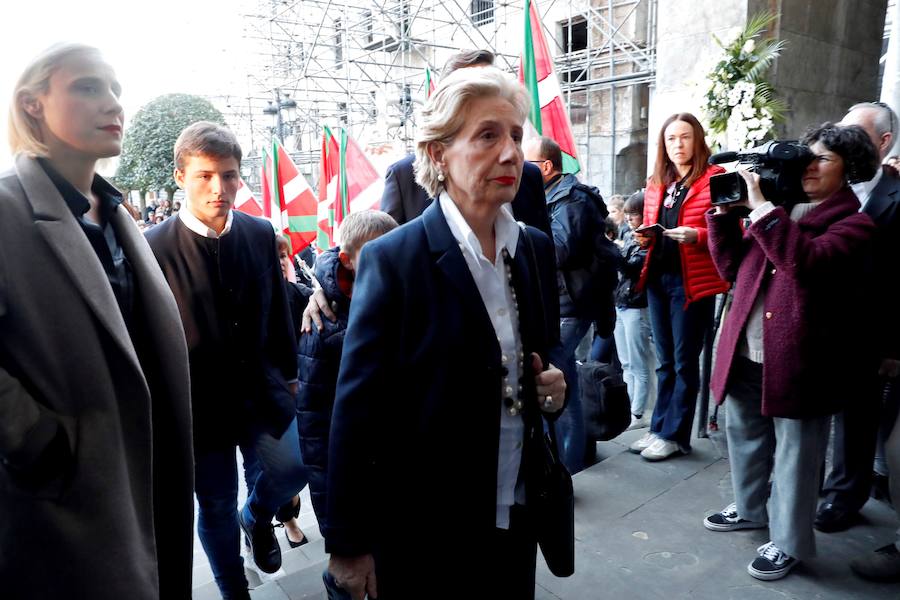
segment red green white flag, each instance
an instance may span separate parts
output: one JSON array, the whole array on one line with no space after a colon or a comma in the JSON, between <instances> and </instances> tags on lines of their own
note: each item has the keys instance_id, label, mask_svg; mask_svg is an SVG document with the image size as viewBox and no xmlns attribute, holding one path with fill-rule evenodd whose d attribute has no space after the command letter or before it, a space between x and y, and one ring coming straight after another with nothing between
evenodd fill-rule
<instances>
[{"instance_id":1,"label":"red green white flag","mask_svg":"<svg viewBox=\"0 0 900 600\"><path fill-rule=\"evenodd\" d=\"M318 200L318 227L317 244L322 251L340 243L340 225L344 218L352 212L378 208L383 190L383 181L360 147L347 133L345 129L333 130L325 125L322 142Z\"/></svg>"},{"instance_id":2,"label":"red green white flag","mask_svg":"<svg viewBox=\"0 0 900 600\"><path fill-rule=\"evenodd\" d=\"M292 255L304 249L315 239L317 230L316 217L318 205L316 197L308 183L277 139L273 139L272 153L263 151L262 179L263 183L263 206L264 216L269 218L276 230L284 234L290 241Z\"/></svg>"},{"instance_id":3,"label":"red green white flag","mask_svg":"<svg viewBox=\"0 0 900 600\"><path fill-rule=\"evenodd\" d=\"M262 207L255 197L247 184L241 178L239 182L240 185L235 198L234 209L256 217L263 217L263 212Z\"/></svg>"},{"instance_id":4,"label":"red green white flag","mask_svg":"<svg viewBox=\"0 0 900 600\"><path fill-rule=\"evenodd\" d=\"M531 111L527 119L535 134L551 138L559 144L563 154L563 173L576 173L580 171L572 129L551 55L545 37L535 1L525 0L524 18L525 28L524 48L519 67L519 80L523 83L531 98Z\"/></svg>"},{"instance_id":5,"label":"red green white flag","mask_svg":"<svg viewBox=\"0 0 900 600\"><path fill-rule=\"evenodd\" d=\"M426 67L426 82L427 98L430 98L434 91L436 86L433 74L430 69Z\"/></svg>"}]
</instances>

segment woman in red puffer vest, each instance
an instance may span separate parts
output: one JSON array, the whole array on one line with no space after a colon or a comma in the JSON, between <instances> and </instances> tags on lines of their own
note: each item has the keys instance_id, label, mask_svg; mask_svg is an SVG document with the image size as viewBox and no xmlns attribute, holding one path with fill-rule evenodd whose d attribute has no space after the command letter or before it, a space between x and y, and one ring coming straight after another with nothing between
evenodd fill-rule
<instances>
[{"instance_id":1,"label":"woman in red puffer vest","mask_svg":"<svg viewBox=\"0 0 900 600\"><path fill-rule=\"evenodd\" d=\"M707 331L711 327L716 294L727 291L729 284L720 278L708 251L705 214L710 208L709 177L725 171L720 167L707 165L710 151L705 141L705 133L698 120L691 113L677 113L666 119L660 131L655 169L645 193L643 227L659 223L665 230L648 230L636 237L649 247L638 287L647 290L651 324L658 360L658 394L649 432L629 448L648 460L660 460L689 453L691 432L699 384L699 357Z\"/></svg>"}]
</instances>

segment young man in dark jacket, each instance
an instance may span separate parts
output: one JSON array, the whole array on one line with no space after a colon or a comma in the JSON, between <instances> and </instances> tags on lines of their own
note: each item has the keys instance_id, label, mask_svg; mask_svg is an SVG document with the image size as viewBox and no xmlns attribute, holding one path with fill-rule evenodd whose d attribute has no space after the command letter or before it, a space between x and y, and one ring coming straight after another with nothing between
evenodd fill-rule
<instances>
[{"instance_id":1,"label":"young man in dark jacket","mask_svg":"<svg viewBox=\"0 0 900 600\"><path fill-rule=\"evenodd\" d=\"M176 300L187 340L193 416L195 486L198 508L198 533L223 600L250 600L240 549L240 533L243 528L258 568L272 574L281 567L281 553L270 522L277 510L305 486L305 472L296 448L296 344L272 226L266 221L232 210L240 179L241 150L234 133L215 123L198 122L183 130L175 145L175 181L186 193L185 204L176 216L155 227L145 236ZM248 501L239 511L236 448L241 447L248 490Z\"/></svg>"},{"instance_id":2,"label":"young man in dark jacket","mask_svg":"<svg viewBox=\"0 0 900 600\"><path fill-rule=\"evenodd\" d=\"M310 494L320 530L324 532L327 516L326 477L328 466L329 431L345 331L347 327L355 271L362 245L398 227L396 222L389 214L379 211L367 210L350 214L341 224L340 233L342 244L320 255L315 264L315 276L336 316L335 322L324 318L322 330L315 328L300 337L298 349L299 377L301 383L298 399L298 423L301 451L308 471ZM332 597L336 586L327 571L322 575Z\"/></svg>"},{"instance_id":3,"label":"young man in dark jacket","mask_svg":"<svg viewBox=\"0 0 900 600\"><path fill-rule=\"evenodd\" d=\"M573 174L562 174L561 148L550 138L543 137L527 141L524 149L526 160L538 166L542 173L556 254L560 315L561 344L551 353L550 360L564 372L568 388L566 409L558 421L563 462L572 474L584 469L586 441L575 359L575 349L593 322L597 320L600 336L607 337L614 332L615 315L612 295L617 281L617 265L621 257L618 248L606 236L605 220L608 212L598 190L580 183Z\"/></svg>"}]
</instances>

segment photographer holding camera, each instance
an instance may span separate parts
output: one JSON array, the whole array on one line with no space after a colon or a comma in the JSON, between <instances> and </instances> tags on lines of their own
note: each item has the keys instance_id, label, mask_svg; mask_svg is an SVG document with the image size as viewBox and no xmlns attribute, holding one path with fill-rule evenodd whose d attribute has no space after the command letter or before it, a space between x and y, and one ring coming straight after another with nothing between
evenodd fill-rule
<instances>
[{"instance_id":1,"label":"photographer holding camera","mask_svg":"<svg viewBox=\"0 0 900 600\"><path fill-rule=\"evenodd\" d=\"M809 131L802 141L813 154L799 181L806 197L778 199L793 208L773 204L761 194L759 174L741 169L748 193L740 201L719 205L707 213L710 252L722 278L735 282L733 302L722 327L710 388L720 404L728 399L727 436L736 503L704 520L707 530L722 531L769 527L771 541L758 548L759 556L747 568L756 579L773 580L783 578L799 561L815 557L814 521L822 458L827 441L829 419L850 397L868 365L860 350L863 331L846 316L859 310L875 227L870 217L862 212L850 184L871 179L878 164L876 149L862 128L826 123ZM740 225L748 207L750 226ZM769 474L774 474L770 499L768 490Z\"/></svg>"}]
</instances>

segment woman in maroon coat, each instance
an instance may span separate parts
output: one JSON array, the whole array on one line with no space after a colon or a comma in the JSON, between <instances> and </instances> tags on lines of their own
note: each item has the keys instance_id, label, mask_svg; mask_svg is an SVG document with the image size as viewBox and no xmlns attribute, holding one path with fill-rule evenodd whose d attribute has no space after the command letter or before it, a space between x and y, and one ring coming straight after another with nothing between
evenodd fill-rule
<instances>
[{"instance_id":1,"label":"woman in maroon coat","mask_svg":"<svg viewBox=\"0 0 900 600\"><path fill-rule=\"evenodd\" d=\"M660 224L665 230L655 236L639 235L640 228L635 231L635 239L650 245L638 285L641 290L646 286L651 324L659 366L657 370L658 392L649 432L629 448L647 460L657 461L690 452L690 438L700 380L699 358L707 332L711 326L716 293L727 291L729 285L721 280L712 262L707 245L706 212L710 207L709 177L725 170L707 164L710 153L705 141L703 128L691 113L679 113L667 118L660 131L655 169L645 193L643 225Z\"/></svg>"},{"instance_id":2,"label":"woman in maroon coat","mask_svg":"<svg viewBox=\"0 0 900 600\"><path fill-rule=\"evenodd\" d=\"M858 310L874 225L868 216L859 212L860 204L848 184L871 179L877 166L876 150L860 127L840 127L827 123L808 132L804 140L814 155L801 180L806 197L789 209L771 204L761 195L758 175L742 170L749 194L746 200L708 211L709 244L716 266L724 279L735 282L733 302L722 327L711 386L718 403L728 400L727 435L735 503L704 520L707 530L720 531L770 527L770 541L758 549L759 556L747 568L756 579L773 580L785 576L798 562L815 556L813 527L822 460L828 433L828 416L838 410L861 380L863 355L858 327L849 317ZM743 229L738 207L750 207L750 225ZM768 481L774 472L770 499Z\"/></svg>"}]
</instances>

